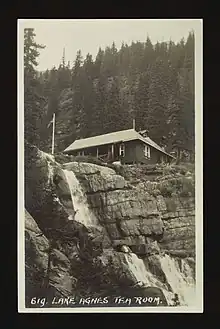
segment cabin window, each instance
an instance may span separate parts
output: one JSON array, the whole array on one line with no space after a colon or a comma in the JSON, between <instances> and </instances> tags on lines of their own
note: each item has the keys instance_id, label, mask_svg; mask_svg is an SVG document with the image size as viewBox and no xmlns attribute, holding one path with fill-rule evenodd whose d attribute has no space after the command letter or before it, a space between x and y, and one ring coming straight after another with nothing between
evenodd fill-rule
<instances>
[{"instance_id":1,"label":"cabin window","mask_svg":"<svg viewBox=\"0 0 220 329\"><path fill-rule=\"evenodd\" d=\"M145 145L144 149L144 153L146 158L150 158L150 147L147 145Z\"/></svg>"},{"instance_id":2,"label":"cabin window","mask_svg":"<svg viewBox=\"0 0 220 329\"><path fill-rule=\"evenodd\" d=\"M80 156L84 156L84 151L78 151L77 155Z\"/></svg>"},{"instance_id":3,"label":"cabin window","mask_svg":"<svg viewBox=\"0 0 220 329\"><path fill-rule=\"evenodd\" d=\"M126 156L125 155L125 145L123 144L121 144L119 150L119 155L122 157Z\"/></svg>"}]
</instances>

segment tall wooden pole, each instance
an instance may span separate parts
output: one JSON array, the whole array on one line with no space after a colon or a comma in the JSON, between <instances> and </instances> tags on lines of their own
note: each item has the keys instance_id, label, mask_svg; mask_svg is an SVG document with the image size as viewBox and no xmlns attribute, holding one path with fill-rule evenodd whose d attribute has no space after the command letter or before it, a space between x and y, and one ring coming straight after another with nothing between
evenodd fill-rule
<instances>
[{"instance_id":1,"label":"tall wooden pole","mask_svg":"<svg viewBox=\"0 0 220 329\"><path fill-rule=\"evenodd\" d=\"M55 112L53 115L53 124L52 139L52 156L54 153L54 146L55 132Z\"/></svg>"}]
</instances>

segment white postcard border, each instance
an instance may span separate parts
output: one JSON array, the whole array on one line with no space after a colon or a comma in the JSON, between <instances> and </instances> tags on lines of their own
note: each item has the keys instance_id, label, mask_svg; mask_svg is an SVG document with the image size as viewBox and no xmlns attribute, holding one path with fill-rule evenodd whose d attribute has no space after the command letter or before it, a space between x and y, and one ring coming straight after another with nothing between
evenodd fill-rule
<instances>
[{"instance_id":1,"label":"white postcard border","mask_svg":"<svg viewBox=\"0 0 220 329\"><path fill-rule=\"evenodd\" d=\"M18 19L17 40L17 69L18 85L17 89L18 99L18 138L17 142L18 148L18 200L18 228L17 233L18 245L17 250L18 262L17 266L18 274L18 312L21 313L203 313L203 19L195 19L198 24L196 29L194 29L195 37L195 147L196 151L195 154L196 186L195 184L196 194L195 210L196 232L196 305L192 307L159 307L100 307L96 308L92 307L72 308L25 308L25 254L24 233L25 229L24 220L25 215L24 210L25 209L24 202L24 94L23 61L24 28L31 25L31 21L52 21L58 23L64 21L82 21L82 19L78 20L54 19ZM179 21L183 19L172 19ZM190 21L194 19L186 19Z\"/></svg>"}]
</instances>

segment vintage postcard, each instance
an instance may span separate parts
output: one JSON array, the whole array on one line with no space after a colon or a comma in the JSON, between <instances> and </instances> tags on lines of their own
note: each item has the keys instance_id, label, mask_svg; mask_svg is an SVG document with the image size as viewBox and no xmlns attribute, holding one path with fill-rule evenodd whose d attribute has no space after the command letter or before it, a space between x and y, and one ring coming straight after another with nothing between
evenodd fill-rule
<instances>
[{"instance_id":1,"label":"vintage postcard","mask_svg":"<svg viewBox=\"0 0 220 329\"><path fill-rule=\"evenodd\" d=\"M77 20L53 19L18 19L18 259L18 313L136 312L147 313L203 312L203 208L202 99L203 87L202 83L203 47L202 19L81 19Z\"/></svg>"}]
</instances>

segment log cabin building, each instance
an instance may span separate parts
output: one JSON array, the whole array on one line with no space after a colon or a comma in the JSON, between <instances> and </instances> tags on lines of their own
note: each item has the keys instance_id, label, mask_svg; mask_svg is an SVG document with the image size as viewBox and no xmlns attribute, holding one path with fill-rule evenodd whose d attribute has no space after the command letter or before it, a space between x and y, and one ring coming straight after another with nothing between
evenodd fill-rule
<instances>
[{"instance_id":1,"label":"log cabin building","mask_svg":"<svg viewBox=\"0 0 220 329\"><path fill-rule=\"evenodd\" d=\"M63 151L66 154L77 156L93 156L105 162L114 162L119 161L123 164L138 164L136 163L145 164L169 163L174 157L158 145L147 136L145 131L138 132L134 129L118 131L102 135L76 140Z\"/></svg>"}]
</instances>

